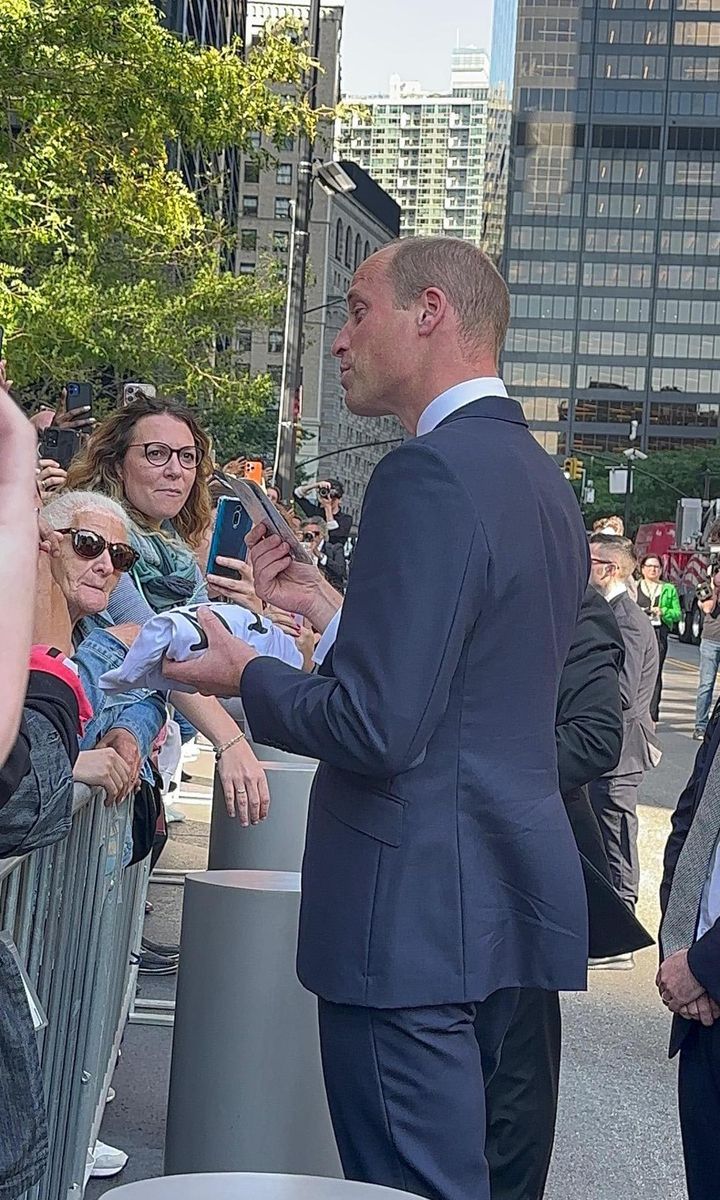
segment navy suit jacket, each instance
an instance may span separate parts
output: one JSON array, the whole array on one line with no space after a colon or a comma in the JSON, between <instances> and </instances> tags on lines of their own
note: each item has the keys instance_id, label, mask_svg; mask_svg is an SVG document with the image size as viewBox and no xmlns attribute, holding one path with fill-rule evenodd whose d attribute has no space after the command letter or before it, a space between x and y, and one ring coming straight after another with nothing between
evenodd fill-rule
<instances>
[{"instance_id":1,"label":"navy suit jacket","mask_svg":"<svg viewBox=\"0 0 720 1200\"><path fill-rule=\"evenodd\" d=\"M672 820L672 828L665 851L663 877L660 890L661 911L665 913L678 860L702 796L710 769L716 755L720 750L720 704L717 704L708 725L703 742L698 751L691 777L679 798ZM713 999L720 1003L720 919L688 949L688 964L691 971ZM697 1022L676 1016L673 1021L670 1049L671 1057L679 1050L687 1034Z\"/></svg>"},{"instance_id":2,"label":"navy suit jacket","mask_svg":"<svg viewBox=\"0 0 720 1200\"><path fill-rule=\"evenodd\" d=\"M555 718L560 674L572 640L588 576L588 544L576 499L558 467L530 435L520 405L508 398L483 398L456 411L430 433L407 442L381 460L368 485L349 585L328 674L307 676L274 660L258 657L243 672L242 699L254 739L321 760L311 798L304 863L297 973L308 988L330 1001L385 1008L479 1001L499 988L517 986L580 990L586 985L587 911L581 864L558 788Z\"/></svg>"}]
</instances>

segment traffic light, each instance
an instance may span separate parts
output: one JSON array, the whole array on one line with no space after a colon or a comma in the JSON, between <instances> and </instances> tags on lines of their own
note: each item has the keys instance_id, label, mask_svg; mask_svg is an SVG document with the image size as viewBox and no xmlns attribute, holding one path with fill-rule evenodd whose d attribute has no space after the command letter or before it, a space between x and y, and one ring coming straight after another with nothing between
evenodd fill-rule
<instances>
[{"instance_id":1,"label":"traffic light","mask_svg":"<svg viewBox=\"0 0 720 1200\"><path fill-rule=\"evenodd\" d=\"M579 481L582 477L583 466L582 462L579 458L569 457L564 460L563 470L566 477L573 482Z\"/></svg>"}]
</instances>

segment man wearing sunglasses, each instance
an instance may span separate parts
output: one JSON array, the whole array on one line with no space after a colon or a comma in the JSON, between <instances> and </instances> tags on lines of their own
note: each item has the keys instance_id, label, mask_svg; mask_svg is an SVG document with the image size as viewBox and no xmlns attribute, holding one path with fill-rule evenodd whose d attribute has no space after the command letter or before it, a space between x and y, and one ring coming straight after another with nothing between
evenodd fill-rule
<instances>
[{"instance_id":1,"label":"man wearing sunglasses","mask_svg":"<svg viewBox=\"0 0 720 1200\"><path fill-rule=\"evenodd\" d=\"M334 544L328 541L327 526L325 522L318 518L309 518L301 522L301 540L316 560L321 572L330 584L339 591L344 591L346 580L346 566L343 547L341 544Z\"/></svg>"},{"instance_id":2,"label":"man wearing sunglasses","mask_svg":"<svg viewBox=\"0 0 720 1200\"><path fill-rule=\"evenodd\" d=\"M632 574L635 564L631 542L615 535L596 533L590 537L591 583L609 602L619 625L625 647L625 661L620 680L624 724L623 745L619 763L614 770L590 785L591 801L602 831L613 883L628 907L633 911L637 902L639 886L637 796L644 772L658 761L658 749L650 709L658 667L658 649L652 626L628 592L626 581ZM625 954L594 962L590 965L629 970L633 965L633 955Z\"/></svg>"}]
</instances>

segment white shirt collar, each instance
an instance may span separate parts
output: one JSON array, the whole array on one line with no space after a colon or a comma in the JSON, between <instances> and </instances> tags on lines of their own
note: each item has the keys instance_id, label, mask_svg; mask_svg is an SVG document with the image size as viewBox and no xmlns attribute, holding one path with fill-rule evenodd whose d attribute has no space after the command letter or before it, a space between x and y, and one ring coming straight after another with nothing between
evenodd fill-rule
<instances>
[{"instance_id":1,"label":"white shirt collar","mask_svg":"<svg viewBox=\"0 0 720 1200\"><path fill-rule=\"evenodd\" d=\"M441 422L458 409L476 400L491 396L496 397L507 397L508 393L502 380L498 377L482 377L465 381L448 389L432 400L422 413L418 421L416 435L420 436L433 431Z\"/></svg>"},{"instance_id":2,"label":"white shirt collar","mask_svg":"<svg viewBox=\"0 0 720 1200\"><path fill-rule=\"evenodd\" d=\"M626 592L627 592L627 587L625 583L619 582L612 585L612 586L605 595L605 599L609 602Z\"/></svg>"}]
</instances>

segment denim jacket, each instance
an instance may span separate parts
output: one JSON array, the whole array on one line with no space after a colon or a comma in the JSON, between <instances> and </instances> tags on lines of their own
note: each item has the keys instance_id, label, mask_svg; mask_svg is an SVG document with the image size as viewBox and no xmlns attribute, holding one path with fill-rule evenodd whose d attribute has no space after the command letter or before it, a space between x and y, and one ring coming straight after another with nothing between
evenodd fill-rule
<instances>
[{"instance_id":1,"label":"denim jacket","mask_svg":"<svg viewBox=\"0 0 720 1200\"><path fill-rule=\"evenodd\" d=\"M142 778L152 783L152 773L147 762L153 743L167 719L166 703L161 693L152 693L145 689L136 689L110 697L98 687L98 682L102 674L119 666L126 654L126 647L105 629L98 627L91 629L76 648L73 657L78 667L81 680L95 715L87 726L81 742L81 749L92 749L101 738L113 728L124 728L135 736L144 762ZM82 624L83 632L88 624Z\"/></svg>"}]
</instances>

